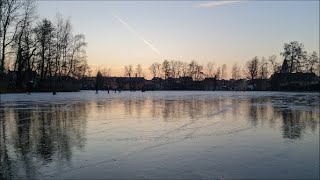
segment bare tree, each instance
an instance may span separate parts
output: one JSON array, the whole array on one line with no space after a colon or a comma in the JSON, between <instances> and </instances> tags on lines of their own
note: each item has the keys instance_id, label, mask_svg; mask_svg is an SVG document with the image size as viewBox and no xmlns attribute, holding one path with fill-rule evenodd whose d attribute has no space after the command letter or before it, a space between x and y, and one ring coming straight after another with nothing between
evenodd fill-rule
<instances>
[{"instance_id":1,"label":"bare tree","mask_svg":"<svg viewBox=\"0 0 320 180\"><path fill-rule=\"evenodd\" d=\"M175 66L176 64L177 77L182 77L183 75L183 64L185 64L181 61L176 61Z\"/></svg>"},{"instance_id":2,"label":"bare tree","mask_svg":"<svg viewBox=\"0 0 320 180\"><path fill-rule=\"evenodd\" d=\"M208 62L206 66L206 70L205 68L206 72L205 70L206 73L205 73L207 77L213 77L214 75L214 62Z\"/></svg>"},{"instance_id":3,"label":"bare tree","mask_svg":"<svg viewBox=\"0 0 320 180\"><path fill-rule=\"evenodd\" d=\"M194 60L192 60L189 64L189 73L191 77L195 80L197 79L197 74L198 70L197 66L198 68L198 63Z\"/></svg>"},{"instance_id":4,"label":"bare tree","mask_svg":"<svg viewBox=\"0 0 320 180\"><path fill-rule=\"evenodd\" d=\"M159 77L160 75L161 68L161 64L156 62L152 64L149 68L150 71L154 78L155 77Z\"/></svg>"},{"instance_id":5,"label":"bare tree","mask_svg":"<svg viewBox=\"0 0 320 180\"><path fill-rule=\"evenodd\" d=\"M48 72L51 68L51 60L53 41L54 34L54 29L53 25L50 20L44 19L36 26L35 30L36 36L38 43L39 41L38 49L38 53L40 56L39 68L40 72L40 79L42 80L47 74L47 73L51 74L52 73Z\"/></svg>"},{"instance_id":6,"label":"bare tree","mask_svg":"<svg viewBox=\"0 0 320 180\"><path fill-rule=\"evenodd\" d=\"M218 67L215 74L216 79L221 79L221 67Z\"/></svg>"},{"instance_id":7,"label":"bare tree","mask_svg":"<svg viewBox=\"0 0 320 180\"><path fill-rule=\"evenodd\" d=\"M81 68L82 64L86 63L86 48L87 44L85 40L85 36L82 34L78 34L73 37L72 38L71 44L68 50L68 58L67 63L68 61L67 67L68 65L68 71L67 76L73 75L71 76L77 77Z\"/></svg>"},{"instance_id":8,"label":"bare tree","mask_svg":"<svg viewBox=\"0 0 320 180\"><path fill-rule=\"evenodd\" d=\"M281 68L281 66L279 62L277 62L277 56L275 55L271 55L273 56L269 56L268 61L273 74L278 73L280 72Z\"/></svg>"},{"instance_id":9,"label":"bare tree","mask_svg":"<svg viewBox=\"0 0 320 180\"><path fill-rule=\"evenodd\" d=\"M80 78L89 77L91 76L91 73L92 71L88 65L87 62L83 63L79 68L80 68L79 72L80 74ZM110 68L108 69L111 71ZM109 73L111 74L111 72Z\"/></svg>"},{"instance_id":10,"label":"bare tree","mask_svg":"<svg viewBox=\"0 0 320 180\"><path fill-rule=\"evenodd\" d=\"M7 53L7 49L11 44L13 42L17 32L17 29L18 25L14 23L18 23L18 19L20 15L19 12L20 8L22 7L23 1L15 0L1 0L1 4L0 9L1 13L0 20L1 26L0 24L1 51L0 56L1 54L0 65L0 73L3 73L5 69L5 62ZM16 28L11 28L11 27L15 27Z\"/></svg>"},{"instance_id":11,"label":"bare tree","mask_svg":"<svg viewBox=\"0 0 320 180\"><path fill-rule=\"evenodd\" d=\"M27 1L23 1L22 8L22 12L20 21L17 23L15 40L13 46L16 50L16 55L15 68L17 71L16 77L17 76L16 84L19 88L22 87L22 79L23 79L25 75L24 71L28 70L29 72L31 69L31 59L35 54L36 46L36 42L34 42L32 23L36 18L36 9L35 4L33 0L25 0Z\"/></svg>"},{"instance_id":12,"label":"bare tree","mask_svg":"<svg viewBox=\"0 0 320 180\"><path fill-rule=\"evenodd\" d=\"M309 55L307 59L306 57L305 64L305 68L307 72L313 73L316 69L319 62L319 58L316 51L313 51L312 54Z\"/></svg>"},{"instance_id":13,"label":"bare tree","mask_svg":"<svg viewBox=\"0 0 320 180\"><path fill-rule=\"evenodd\" d=\"M259 65L260 65L259 68L259 75L261 79L267 79L268 77L269 72L268 67L269 66L268 62L265 57L262 57L262 58Z\"/></svg>"},{"instance_id":14,"label":"bare tree","mask_svg":"<svg viewBox=\"0 0 320 180\"><path fill-rule=\"evenodd\" d=\"M65 20L62 27L61 41L62 59L62 63L61 68L60 75L67 75L68 71L70 67L69 65L72 64L68 61L70 61L69 54L70 51L69 51L72 41L72 28L71 23L69 18Z\"/></svg>"},{"instance_id":15,"label":"bare tree","mask_svg":"<svg viewBox=\"0 0 320 180\"><path fill-rule=\"evenodd\" d=\"M172 60L170 62L169 60L170 72L170 77L175 78L177 77L177 72L176 61Z\"/></svg>"},{"instance_id":16,"label":"bare tree","mask_svg":"<svg viewBox=\"0 0 320 180\"><path fill-rule=\"evenodd\" d=\"M247 77L247 78L252 80L253 85L254 85L254 81L257 77L258 75L259 59L256 57L255 57L251 60L247 61L246 66L245 73L246 71Z\"/></svg>"},{"instance_id":17,"label":"bare tree","mask_svg":"<svg viewBox=\"0 0 320 180\"><path fill-rule=\"evenodd\" d=\"M302 44L297 41L292 41L294 42L286 43L284 45L284 51L280 54L284 56L285 60L287 60L289 65L289 71L290 73L297 72L301 72L302 70L302 63L305 61L307 53L304 49L303 44Z\"/></svg>"},{"instance_id":18,"label":"bare tree","mask_svg":"<svg viewBox=\"0 0 320 180\"><path fill-rule=\"evenodd\" d=\"M169 76L170 78L171 72L170 64L168 60L164 60L162 64L162 70L164 73L165 78L166 80Z\"/></svg>"},{"instance_id":19,"label":"bare tree","mask_svg":"<svg viewBox=\"0 0 320 180\"><path fill-rule=\"evenodd\" d=\"M127 76L131 77L131 76L133 72L133 65L129 65L124 67L125 72L125 76Z\"/></svg>"},{"instance_id":20,"label":"bare tree","mask_svg":"<svg viewBox=\"0 0 320 180\"><path fill-rule=\"evenodd\" d=\"M182 76L182 72L183 62L174 60L172 60L169 62L170 68L170 77L177 78Z\"/></svg>"},{"instance_id":21,"label":"bare tree","mask_svg":"<svg viewBox=\"0 0 320 180\"><path fill-rule=\"evenodd\" d=\"M137 64L136 71L137 78L138 77L142 77L143 76L143 72L141 64Z\"/></svg>"},{"instance_id":22,"label":"bare tree","mask_svg":"<svg viewBox=\"0 0 320 180\"><path fill-rule=\"evenodd\" d=\"M195 80L198 81L203 80L205 76L204 77L203 69L203 65L199 65L199 63L196 67L196 69Z\"/></svg>"},{"instance_id":23,"label":"bare tree","mask_svg":"<svg viewBox=\"0 0 320 180\"><path fill-rule=\"evenodd\" d=\"M54 63L54 71L53 73L56 78L57 75L60 71L60 67L62 63L61 64L62 48L62 37L63 25L64 21L61 14L57 13L55 17L55 23L54 46L55 53L54 58L55 62Z\"/></svg>"},{"instance_id":24,"label":"bare tree","mask_svg":"<svg viewBox=\"0 0 320 180\"><path fill-rule=\"evenodd\" d=\"M232 69L232 79L238 80L238 78L239 80L241 76L240 75L240 68L237 63L234 63Z\"/></svg>"},{"instance_id":25,"label":"bare tree","mask_svg":"<svg viewBox=\"0 0 320 180\"><path fill-rule=\"evenodd\" d=\"M156 63L153 63L149 68L150 71L153 76L153 77L157 77L157 68L156 70L157 66L156 68Z\"/></svg>"},{"instance_id":26,"label":"bare tree","mask_svg":"<svg viewBox=\"0 0 320 180\"><path fill-rule=\"evenodd\" d=\"M221 79L226 79L227 73L227 68L226 64L223 64L222 66L221 75Z\"/></svg>"},{"instance_id":27,"label":"bare tree","mask_svg":"<svg viewBox=\"0 0 320 180\"><path fill-rule=\"evenodd\" d=\"M187 77L189 74L188 63L186 62L182 62L181 69L181 76L183 77Z\"/></svg>"},{"instance_id":28,"label":"bare tree","mask_svg":"<svg viewBox=\"0 0 320 180\"><path fill-rule=\"evenodd\" d=\"M159 63L156 63L156 65L157 77L161 77L161 66L163 66Z\"/></svg>"}]
</instances>

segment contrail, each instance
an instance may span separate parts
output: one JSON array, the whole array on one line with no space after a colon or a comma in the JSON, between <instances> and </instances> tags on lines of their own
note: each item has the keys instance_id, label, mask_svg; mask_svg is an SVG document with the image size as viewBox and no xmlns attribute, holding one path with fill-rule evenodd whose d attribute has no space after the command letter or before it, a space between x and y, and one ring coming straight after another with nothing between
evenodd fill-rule
<instances>
[{"instance_id":1,"label":"contrail","mask_svg":"<svg viewBox=\"0 0 320 180\"><path fill-rule=\"evenodd\" d=\"M145 39L137 32L126 22L121 18L114 13L112 13L113 17L117 19L120 23L124 25L124 27L125 27L134 34L146 44L150 47L153 51L154 52L159 56L160 56L160 54L159 50L155 47L149 42Z\"/></svg>"},{"instance_id":2,"label":"contrail","mask_svg":"<svg viewBox=\"0 0 320 180\"><path fill-rule=\"evenodd\" d=\"M228 4L239 3L240 1L238 0L234 0L236 1L218 1L208 2L197 5L195 6L197 7L208 8L212 8L218 6L220 6Z\"/></svg>"}]
</instances>

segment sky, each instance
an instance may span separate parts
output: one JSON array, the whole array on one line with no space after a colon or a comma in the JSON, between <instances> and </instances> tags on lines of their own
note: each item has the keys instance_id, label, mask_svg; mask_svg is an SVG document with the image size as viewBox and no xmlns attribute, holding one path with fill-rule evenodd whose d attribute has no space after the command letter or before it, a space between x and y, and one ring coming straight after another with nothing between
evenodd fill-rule
<instances>
[{"instance_id":1,"label":"sky","mask_svg":"<svg viewBox=\"0 0 320 180\"><path fill-rule=\"evenodd\" d=\"M38 1L39 17L53 20L57 12L61 13L64 17L71 17L74 33L82 33L86 36L88 64L98 67L109 67L114 75L121 75L123 66L130 64L142 64L145 70L154 62L161 62L165 59L188 61L195 60L204 65L210 61L215 62L216 67L226 63L229 70L234 62L241 64L255 56L259 57L277 55L280 62L282 58L279 53L283 50L283 44L292 41L298 41L304 44L305 49L309 52L315 51L319 52L319 1L117 1Z\"/></svg>"}]
</instances>

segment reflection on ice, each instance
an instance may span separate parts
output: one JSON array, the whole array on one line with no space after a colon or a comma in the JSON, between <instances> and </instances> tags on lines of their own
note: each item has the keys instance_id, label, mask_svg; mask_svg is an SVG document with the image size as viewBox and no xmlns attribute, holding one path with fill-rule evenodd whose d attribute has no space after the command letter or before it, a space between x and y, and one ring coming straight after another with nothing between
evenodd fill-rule
<instances>
[{"instance_id":1,"label":"reflection on ice","mask_svg":"<svg viewBox=\"0 0 320 180\"><path fill-rule=\"evenodd\" d=\"M37 177L38 169L51 163L57 164L66 163L72 158L72 152L74 148L81 149L84 147L85 141L86 107L84 104L78 104L72 105L72 111L63 111L61 106L53 105L47 105L43 112L42 109L42 104L34 105L32 108L18 108L16 109L12 107L1 109L1 122L0 120L1 130L1 150L2 174L4 177L25 178L23 177L30 178ZM55 160L59 158L59 162Z\"/></svg>"},{"instance_id":2,"label":"reflection on ice","mask_svg":"<svg viewBox=\"0 0 320 180\"><path fill-rule=\"evenodd\" d=\"M85 91L78 93L60 93L52 99L51 94L41 93L29 95L21 94L13 94L1 95L0 114L0 172L1 178L137 178L145 177L150 178L199 178L203 177L258 178L319 178L319 163L314 160L319 158L319 96L315 94L278 93L214 92L148 92L144 93L136 92L123 92L119 94L95 93L90 91ZM256 163L256 158L265 160ZM229 163L230 159L239 163ZM293 144L288 144L288 140L292 140ZM286 175L285 171L293 172ZM193 164L186 166L181 164ZM254 169L249 172L248 168Z\"/></svg>"}]
</instances>

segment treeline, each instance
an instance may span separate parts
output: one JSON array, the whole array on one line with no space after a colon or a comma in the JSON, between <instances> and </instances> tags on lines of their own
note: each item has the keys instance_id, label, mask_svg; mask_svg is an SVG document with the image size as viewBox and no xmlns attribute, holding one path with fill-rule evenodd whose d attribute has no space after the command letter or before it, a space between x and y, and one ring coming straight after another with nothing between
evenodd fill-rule
<instances>
[{"instance_id":1,"label":"treeline","mask_svg":"<svg viewBox=\"0 0 320 180\"><path fill-rule=\"evenodd\" d=\"M170 77L173 78L185 77L187 76L191 77L196 81L202 80L203 79L207 77L215 77L215 75L218 79L222 79L226 78L227 68L226 64L223 64L222 67L217 67L216 72L214 69L214 62L209 62L206 67L205 67L194 60L190 61L190 63L185 62L177 60L164 60L161 64L156 62L152 64L149 68L149 69L151 73L154 77L163 77L166 79Z\"/></svg>"},{"instance_id":2,"label":"treeline","mask_svg":"<svg viewBox=\"0 0 320 180\"><path fill-rule=\"evenodd\" d=\"M305 52L303 44L296 41L285 43L283 52L281 52L281 60L275 55L260 58L256 56L244 62L246 63L241 67L237 62L233 64L229 72L231 79L248 79L252 80L257 79L267 79L273 74L280 72L282 66L283 60L286 60L288 64L288 73L297 73L301 72L306 73L314 73L319 75L320 71L319 60L316 50L309 54L306 50ZM205 78L227 79L228 74L227 65L216 66L214 62L209 62L204 65L194 60L188 62L177 60L165 60L161 63L155 62L148 68L152 77L160 77L166 79L168 78L191 77L196 81L202 80ZM131 65L124 66L124 76L132 77L130 76L144 77L145 75L140 64L135 65L137 66ZM104 76L111 76L111 68L105 68L101 71Z\"/></svg>"},{"instance_id":3,"label":"treeline","mask_svg":"<svg viewBox=\"0 0 320 180\"><path fill-rule=\"evenodd\" d=\"M279 54L283 57L283 61L286 61L287 65L287 73L314 73L319 75L320 69L319 58L316 51L309 53L304 50L303 44L296 41L292 41L284 44L284 50ZM260 60L258 57L251 58L253 59L247 61L244 68L244 74L246 78L252 80L260 78L261 79L267 79L271 75L277 73L281 71L282 64L276 61L276 56L274 55L267 59L263 56Z\"/></svg>"},{"instance_id":4,"label":"treeline","mask_svg":"<svg viewBox=\"0 0 320 180\"><path fill-rule=\"evenodd\" d=\"M17 86L21 85L23 79L27 72L36 71L39 76L40 74L40 81L53 76L68 76L78 78L83 77L88 68L86 57L86 45L85 36L82 34L73 34L71 22L69 18L63 18L61 14L57 13L55 17L54 21L44 18L38 18L36 0L0 0L0 55L0 75L9 71L15 71L16 75L16 80Z\"/></svg>"},{"instance_id":5,"label":"treeline","mask_svg":"<svg viewBox=\"0 0 320 180\"><path fill-rule=\"evenodd\" d=\"M310 54L305 51L303 44L295 41L289 43L285 43L283 53L282 51L280 55L284 58L279 62L276 55L272 55L267 58L265 57L258 58L257 56L249 60L247 60L244 67L239 66L238 63L234 63L230 71L231 78L236 80L242 78L249 79L253 80L258 78L263 79L269 78L272 74L279 73L281 69L283 61L284 59L288 64L288 73L297 73L301 72L306 73L315 73L319 76L320 70L319 58L316 51L314 51ZM153 63L149 68L151 74L155 77L164 77L165 79L169 77L175 78L188 76L193 78L195 80L201 80L204 78L216 77L218 79L227 79L227 66L228 65L224 64L215 68L215 62L208 62L205 66L200 64L194 60L189 63L181 61L171 60L172 61L164 60L162 64L157 62Z\"/></svg>"},{"instance_id":6,"label":"treeline","mask_svg":"<svg viewBox=\"0 0 320 180\"><path fill-rule=\"evenodd\" d=\"M161 63L155 62L148 68L153 77L160 77L165 79L169 78L190 77L197 81L204 79L206 77L215 77L223 79L227 77L227 67L224 63L221 67L217 67L215 72L214 66L214 62L209 62L206 67L198 63L197 61L193 60L188 63L183 61L175 60L165 60ZM140 63L135 66L131 64L131 65L124 66L124 76L132 77L130 76L144 77L145 73ZM106 69L106 68L101 71L103 75L107 76L111 76L111 69Z\"/></svg>"}]
</instances>

